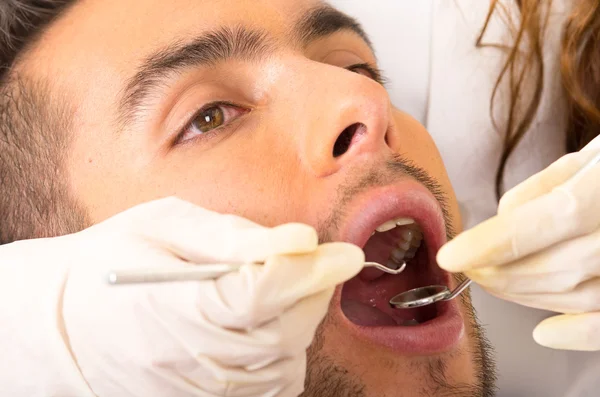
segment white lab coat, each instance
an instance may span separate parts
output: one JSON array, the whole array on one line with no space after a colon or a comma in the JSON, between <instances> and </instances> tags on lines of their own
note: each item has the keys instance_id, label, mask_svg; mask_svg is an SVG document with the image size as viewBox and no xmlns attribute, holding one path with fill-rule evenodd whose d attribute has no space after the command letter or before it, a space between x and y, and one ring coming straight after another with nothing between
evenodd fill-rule
<instances>
[{"instance_id":1,"label":"white lab coat","mask_svg":"<svg viewBox=\"0 0 600 397\"><path fill-rule=\"evenodd\" d=\"M488 12L489 0L378 0L372 3L361 0L333 0L332 4L358 19L372 39L384 73L390 80L389 91L395 105L412 115L425 125L438 145L459 201L465 227L470 227L494 215L497 208L494 190L494 178L501 151L501 135L493 128L490 115L490 97L505 56L497 49L476 49L475 43ZM492 297L475 286L473 290L474 304L495 350L499 373L499 397L537 396L560 397L584 397L600 395L600 354L557 351L538 346L532 339L532 331L539 322L553 314L512 304ZM556 27L562 26L571 0L555 0L545 44L545 89L540 109L532 129L509 161L505 183L510 188L547 166L564 154L564 134L566 121L563 116L558 59L560 32ZM499 18L493 18L483 42L512 44L507 25ZM504 0L515 17L519 15L512 0ZM496 120L503 120L499 112Z\"/></svg>"}]
</instances>

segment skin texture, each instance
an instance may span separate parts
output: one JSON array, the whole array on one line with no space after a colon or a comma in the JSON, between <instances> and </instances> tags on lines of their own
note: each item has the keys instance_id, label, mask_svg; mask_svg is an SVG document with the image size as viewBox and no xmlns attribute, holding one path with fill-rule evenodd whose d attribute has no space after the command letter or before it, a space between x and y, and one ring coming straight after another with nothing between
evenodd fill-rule
<instances>
[{"instance_id":1,"label":"skin texture","mask_svg":"<svg viewBox=\"0 0 600 397\"><path fill-rule=\"evenodd\" d=\"M424 170L439 183L448 199L449 218L459 227L458 207L436 147L425 129L409 116L393 108L384 87L363 73L344 69L356 63L377 63L373 53L363 39L353 32L339 32L300 47L289 28L311 8L321 3L315 0L263 0L243 1L221 0L83 0L63 15L43 36L21 64L21 71L37 78L48 79L74 103L73 140L67 164L71 192L87 212L88 219L94 224L137 204L154 199L174 195L214 211L239 215L268 226L300 221L317 227L321 236L336 237L336 230L323 230L343 193L340 187L351 186L372 171L388 172L385 165L396 153ZM478 384L482 369L475 359L481 348L474 322L470 320L468 299L464 301L466 335L455 350L435 357L402 357L352 338L333 319L326 319L310 352L306 396L353 396L478 395L467 386ZM276 48L270 55L254 60L236 60L205 67L194 67L170 77L130 121L119 117L118 108L128 80L150 54L179 40L187 40L212 28L242 25L264 31ZM188 134L189 141L174 145L175 137L201 107L216 100L227 100L241 106L232 122L208 134ZM333 157L333 145L343 130L354 123L363 123L367 130L345 155ZM410 176L397 172L388 178L397 182Z\"/></svg>"}]
</instances>

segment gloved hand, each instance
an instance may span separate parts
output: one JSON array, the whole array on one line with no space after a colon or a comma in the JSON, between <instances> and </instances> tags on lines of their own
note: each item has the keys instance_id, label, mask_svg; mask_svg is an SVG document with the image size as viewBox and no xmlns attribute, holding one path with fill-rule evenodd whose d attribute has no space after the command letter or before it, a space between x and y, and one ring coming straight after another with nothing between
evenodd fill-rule
<instances>
[{"instance_id":1,"label":"gloved hand","mask_svg":"<svg viewBox=\"0 0 600 397\"><path fill-rule=\"evenodd\" d=\"M79 397L296 396L302 393L306 367L306 350L327 310L335 286L354 276L363 268L364 254L357 246L341 243L319 245L315 229L301 224L289 224L273 228L266 228L236 216L217 214L176 199L170 198L140 205L80 233L52 239L24 241L0 248L0 333L1 339L0 395ZM108 270L199 266L203 263L244 263L265 261L264 265L247 264L238 271L211 280L113 286L105 283Z\"/></svg>"},{"instance_id":2,"label":"gloved hand","mask_svg":"<svg viewBox=\"0 0 600 397\"><path fill-rule=\"evenodd\" d=\"M534 331L534 339L541 345L558 349L600 351L600 163L572 179L570 178L600 152L600 148L592 148L600 143L598 139L580 152L564 156L546 169L509 191L501 200L497 216L458 236L439 251L438 262L441 267L451 272L463 272L494 296L523 305L565 314L543 320Z\"/></svg>"}]
</instances>

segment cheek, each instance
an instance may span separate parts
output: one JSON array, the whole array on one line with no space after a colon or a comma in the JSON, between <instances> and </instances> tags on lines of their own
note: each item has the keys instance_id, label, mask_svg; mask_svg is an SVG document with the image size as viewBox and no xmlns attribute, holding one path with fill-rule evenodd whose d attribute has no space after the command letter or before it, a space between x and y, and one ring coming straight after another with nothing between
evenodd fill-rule
<instances>
[{"instance_id":1,"label":"cheek","mask_svg":"<svg viewBox=\"0 0 600 397\"><path fill-rule=\"evenodd\" d=\"M314 190L295 159L295 154L285 140L276 138L280 135L257 130L234 134L219 142L208 150L204 150L200 142L191 142L185 146L173 150L162 159L150 158L144 164L126 165L120 169L128 176L121 180L111 179L113 184L111 202L118 203L118 207L105 207L104 214L116 213L115 209L126 209L139 203L169 196L175 196L210 210L222 213L233 213L267 226L272 226L282 223L300 221L311 223L312 219L307 219L304 206L308 199L307 192Z\"/></svg>"},{"instance_id":2,"label":"cheek","mask_svg":"<svg viewBox=\"0 0 600 397\"><path fill-rule=\"evenodd\" d=\"M449 212L455 228L458 231L462 230L462 227L458 205L455 194L446 171L442 158L431 136L421 124L411 117L404 113L396 110L394 114L395 123L399 137L392 146L393 151L401 154L425 170L430 175L434 177L449 198L448 202Z\"/></svg>"}]
</instances>

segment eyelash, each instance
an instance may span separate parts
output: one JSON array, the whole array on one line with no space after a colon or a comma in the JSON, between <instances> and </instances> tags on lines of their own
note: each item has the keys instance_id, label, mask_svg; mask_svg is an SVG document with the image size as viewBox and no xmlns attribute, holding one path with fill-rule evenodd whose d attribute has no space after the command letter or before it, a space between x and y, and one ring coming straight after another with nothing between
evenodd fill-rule
<instances>
[{"instance_id":1,"label":"eyelash","mask_svg":"<svg viewBox=\"0 0 600 397\"><path fill-rule=\"evenodd\" d=\"M194 115L191 120L187 123L185 127L176 137L174 141L174 145L185 143L189 141L195 140L195 137L184 139L186 134L192 127L193 122L198 118L200 114L212 108L218 107L227 108L232 108L240 110L241 115L249 111L248 110L239 105L225 101L215 101L202 106ZM346 67L347 70L354 72L361 69L367 72L370 78L382 85L385 85L386 80L383 76L381 70L369 63L359 63L361 64L356 64ZM220 131L225 128L229 127L231 120L221 126L200 135L201 136L209 135L210 136Z\"/></svg>"},{"instance_id":2,"label":"eyelash","mask_svg":"<svg viewBox=\"0 0 600 397\"><path fill-rule=\"evenodd\" d=\"M383 75L382 71L373 65L369 63L362 63L358 64L355 64L345 68L350 71L356 72L356 70L361 69L369 73L370 77L379 84L384 85L386 84L386 79Z\"/></svg>"}]
</instances>

